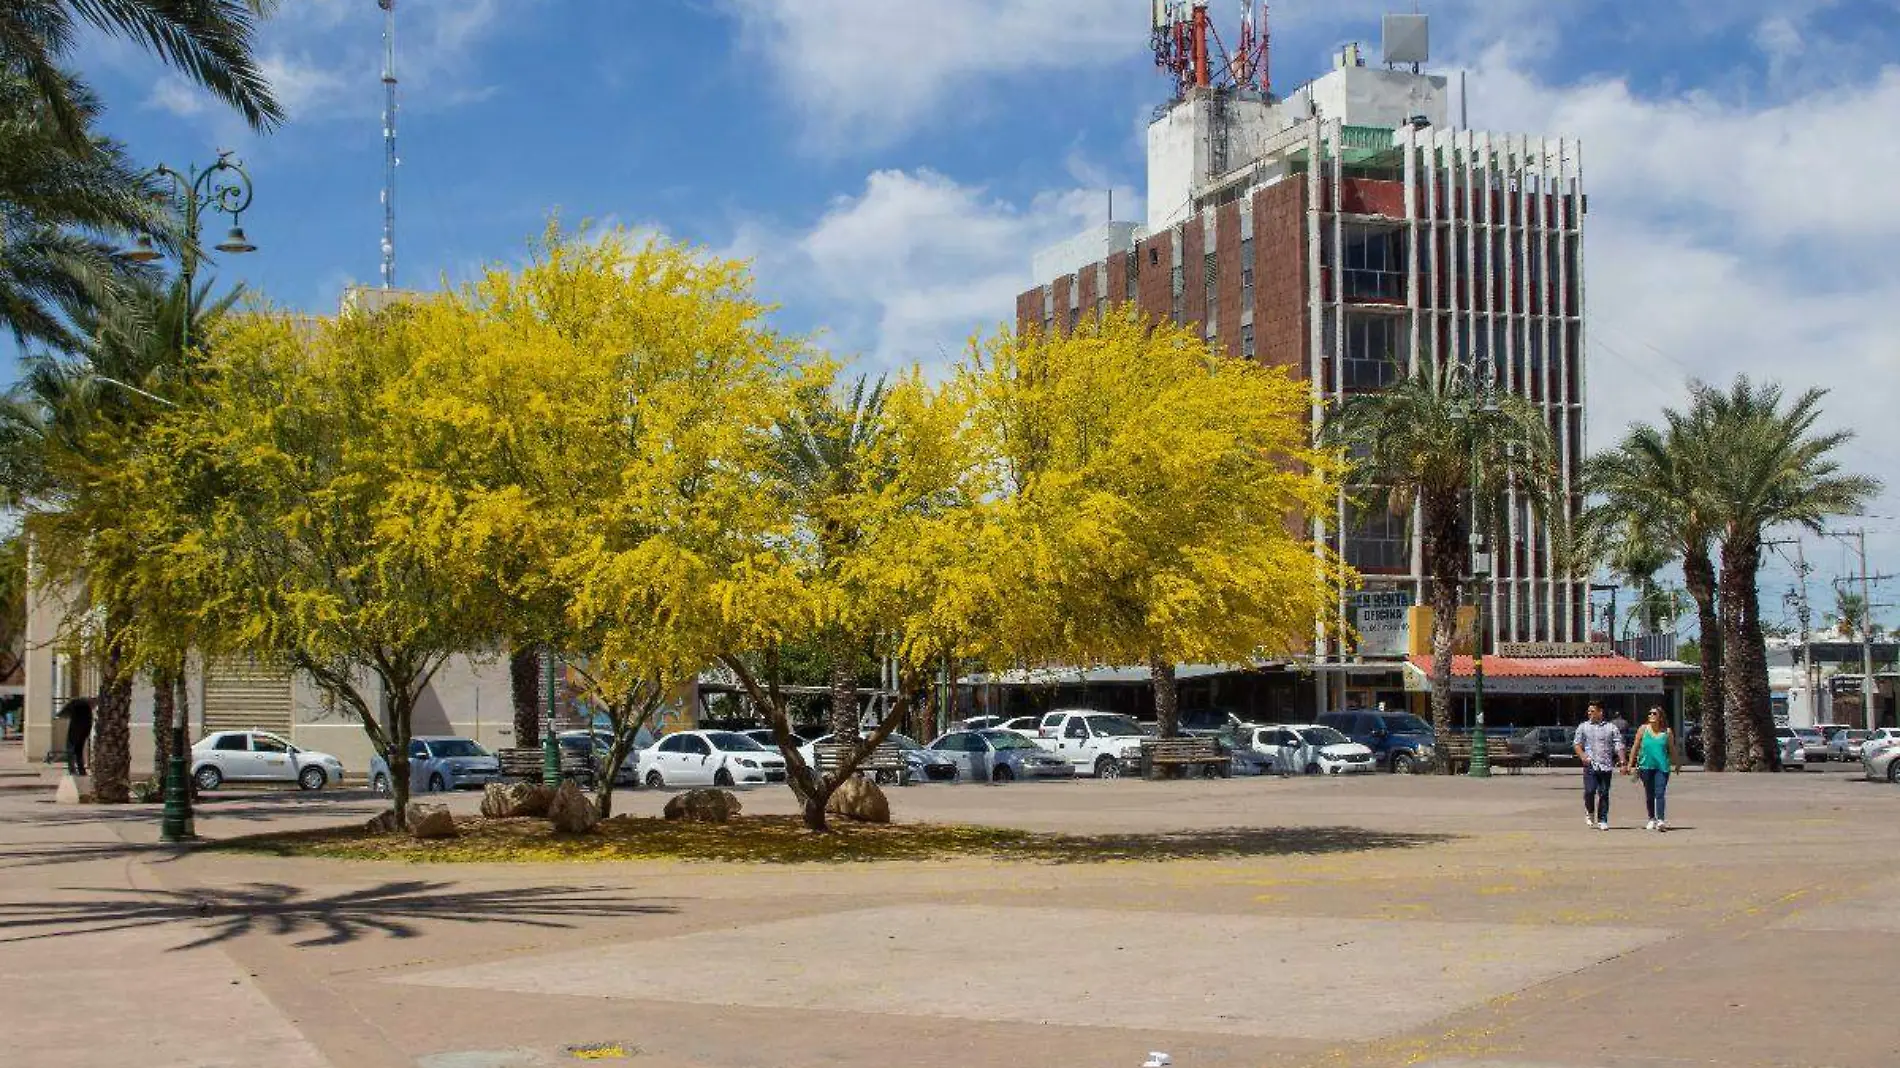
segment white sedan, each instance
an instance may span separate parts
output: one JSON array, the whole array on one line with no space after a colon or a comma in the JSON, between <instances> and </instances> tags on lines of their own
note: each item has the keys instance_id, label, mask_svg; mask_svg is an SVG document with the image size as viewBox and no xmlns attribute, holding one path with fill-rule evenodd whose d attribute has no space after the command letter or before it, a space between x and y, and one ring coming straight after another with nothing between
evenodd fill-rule
<instances>
[{"instance_id":1,"label":"white sedan","mask_svg":"<svg viewBox=\"0 0 1900 1068\"><path fill-rule=\"evenodd\" d=\"M277 735L261 731L227 731L210 734L193 746L191 774L198 790L213 791L226 782L269 782L295 783L305 790L317 790L342 781L344 770L338 758L326 753L303 750Z\"/></svg>"},{"instance_id":2,"label":"white sedan","mask_svg":"<svg viewBox=\"0 0 1900 1068\"><path fill-rule=\"evenodd\" d=\"M687 731L669 735L640 753L639 764L644 784L650 788L681 786L733 786L741 784L783 783L787 776L784 758L743 734L727 731Z\"/></svg>"}]
</instances>

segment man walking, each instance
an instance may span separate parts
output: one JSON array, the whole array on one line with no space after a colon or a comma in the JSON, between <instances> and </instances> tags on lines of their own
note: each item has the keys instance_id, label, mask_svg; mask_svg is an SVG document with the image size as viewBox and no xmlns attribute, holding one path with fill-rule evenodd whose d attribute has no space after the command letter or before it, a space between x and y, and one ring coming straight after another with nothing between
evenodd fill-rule
<instances>
[{"instance_id":1,"label":"man walking","mask_svg":"<svg viewBox=\"0 0 1900 1068\"><path fill-rule=\"evenodd\" d=\"M83 776L87 774L85 763L85 751L93 725L93 705L89 698L77 697L68 701L56 714L56 718L64 718L68 720L66 744L67 772L75 776Z\"/></svg>"},{"instance_id":2,"label":"man walking","mask_svg":"<svg viewBox=\"0 0 1900 1068\"><path fill-rule=\"evenodd\" d=\"M1613 723L1605 722L1603 708L1593 701L1588 708L1588 721L1578 726L1573 739L1574 751L1584 770L1585 781L1584 800L1586 811L1586 825L1601 830L1608 830L1608 817L1611 785L1617 768L1624 755L1625 745L1621 733Z\"/></svg>"}]
</instances>

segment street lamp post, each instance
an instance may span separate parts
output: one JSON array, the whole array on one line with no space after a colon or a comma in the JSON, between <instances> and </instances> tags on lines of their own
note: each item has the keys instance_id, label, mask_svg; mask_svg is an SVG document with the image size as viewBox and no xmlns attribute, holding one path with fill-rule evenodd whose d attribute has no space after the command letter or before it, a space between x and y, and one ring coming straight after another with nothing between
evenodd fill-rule
<instances>
[{"instance_id":1,"label":"street lamp post","mask_svg":"<svg viewBox=\"0 0 1900 1068\"><path fill-rule=\"evenodd\" d=\"M1483 657L1487 622L1487 591L1485 587L1491 571L1489 555L1483 533L1471 534L1471 555L1476 605L1476 619L1473 648L1474 718L1471 758L1468 771L1470 777L1489 777L1488 748L1483 700L1484 692Z\"/></svg>"},{"instance_id":2,"label":"street lamp post","mask_svg":"<svg viewBox=\"0 0 1900 1068\"><path fill-rule=\"evenodd\" d=\"M237 255L257 251L242 229L240 218L253 199L252 180L230 150L221 150L215 162L202 169L192 165L184 174L162 164L154 172L170 179L183 210L185 228L180 260L180 276L187 302L181 329L181 351L190 348L191 304L201 251L198 243L204 210L227 214L232 224L223 240L213 247L218 251ZM195 823L188 781L187 745L188 727L183 705L174 701L170 751L164 781L164 804L160 830L161 842L176 843L195 840ZM150 263L163 257L149 235L141 235L133 248L123 255L132 262Z\"/></svg>"}]
</instances>

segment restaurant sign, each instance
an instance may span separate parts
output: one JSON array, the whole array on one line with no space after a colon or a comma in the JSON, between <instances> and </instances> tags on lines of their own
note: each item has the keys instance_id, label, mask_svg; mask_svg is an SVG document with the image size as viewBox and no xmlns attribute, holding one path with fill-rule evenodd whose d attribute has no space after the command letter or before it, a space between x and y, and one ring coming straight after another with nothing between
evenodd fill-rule
<instances>
[{"instance_id":1,"label":"restaurant sign","mask_svg":"<svg viewBox=\"0 0 1900 1068\"><path fill-rule=\"evenodd\" d=\"M1603 657L1613 655L1613 648L1608 642L1499 642L1494 655L1516 659L1565 658L1580 658Z\"/></svg>"}]
</instances>

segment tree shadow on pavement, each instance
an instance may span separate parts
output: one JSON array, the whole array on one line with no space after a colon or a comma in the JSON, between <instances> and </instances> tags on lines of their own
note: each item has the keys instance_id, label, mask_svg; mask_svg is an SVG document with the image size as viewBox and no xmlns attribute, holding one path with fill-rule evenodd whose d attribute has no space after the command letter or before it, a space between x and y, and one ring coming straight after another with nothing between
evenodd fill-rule
<instances>
[{"instance_id":1,"label":"tree shadow on pavement","mask_svg":"<svg viewBox=\"0 0 1900 1068\"><path fill-rule=\"evenodd\" d=\"M1295 828L1279 827L1234 828L1141 834L1072 836L1068 835L1036 836L1011 849L1011 854L1058 863L1094 863L1120 861L1241 858L1295 855L1325 855L1443 844L1459 837L1447 834L1385 832L1347 826Z\"/></svg>"},{"instance_id":2,"label":"tree shadow on pavement","mask_svg":"<svg viewBox=\"0 0 1900 1068\"><path fill-rule=\"evenodd\" d=\"M185 853L178 846L149 843L65 843L16 844L0 846L0 871L69 864L119 860L136 857L147 863L171 863Z\"/></svg>"},{"instance_id":3,"label":"tree shadow on pavement","mask_svg":"<svg viewBox=\"0 0 1900 1068\"><path fill-rule=\"evenodd\" d=\"M192 802L198 817L236 820L246 822L267 822L288 816L332 814L337 806L360 802L380 801L385 808L388 802L366 792L331 791L324 793L283 792L240 795L213 795ZM157 826L163 819L163 805L158 803L114 805L57 805L48 799L38 805L0 814L0 824L15 824L42 827L76 827L110 823Z\"/></svg>"},{"instance_id":4,"label":"tree shadow on pavement","mask_svg":"<svg viewBox=\"0 0 1900 1068\"><path fill-rule=\"evenodd\" d=\"M456 891L454 883L409 880L318 896L285 884L255 883L227 889L202 888L180 891L95 888L77 891L99 895L88 900L0 902L0 944L50 938L175 925L198 930L200 935L172 949L195 949L256 933L282 936L311 935L293 943L299 947L337 946L376 934L395 939L419 938L424 932L417 922L498 923L559 930L575 926L567 921L677 912L676 907L663 901L633 899L606 887L542 887Z\"/></svg>"}]
</instances>

